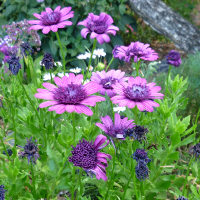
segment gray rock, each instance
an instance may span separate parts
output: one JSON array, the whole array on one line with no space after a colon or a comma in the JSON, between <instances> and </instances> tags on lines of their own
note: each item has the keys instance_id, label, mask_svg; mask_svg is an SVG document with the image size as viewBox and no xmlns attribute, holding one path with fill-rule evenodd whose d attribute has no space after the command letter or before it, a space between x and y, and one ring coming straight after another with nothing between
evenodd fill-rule
<instances>
[{"instance_id":1,"label":"gray rock","mask_svg":"<svg viewBox=\"0 0 200 200\"><path fill-rule=\"evenodd\" d=\"M162 1L160 0L129 0L131 7L134 11L137 14L155 30L159 33L162 34L174 42L175 45L182 50L189 53L195 53L196 51L200 51L200 30L182 17L177 13L175 12Z\"/></svg>"}]
</instances>

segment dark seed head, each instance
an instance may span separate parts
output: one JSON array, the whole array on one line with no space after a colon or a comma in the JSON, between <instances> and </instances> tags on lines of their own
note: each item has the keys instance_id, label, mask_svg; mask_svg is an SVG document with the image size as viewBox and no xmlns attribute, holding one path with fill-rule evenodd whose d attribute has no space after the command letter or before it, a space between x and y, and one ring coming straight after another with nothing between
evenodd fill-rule
<instances>
[{"instance_id":1,"label":"dark seed head","mask_svg":"<svg viewBox=\"0 0 200 200\"><path fill-rule=\"evenodd\" d=\"M175 200L189 200L183 196L180 197Z\"/></svg>"}]
</instances>

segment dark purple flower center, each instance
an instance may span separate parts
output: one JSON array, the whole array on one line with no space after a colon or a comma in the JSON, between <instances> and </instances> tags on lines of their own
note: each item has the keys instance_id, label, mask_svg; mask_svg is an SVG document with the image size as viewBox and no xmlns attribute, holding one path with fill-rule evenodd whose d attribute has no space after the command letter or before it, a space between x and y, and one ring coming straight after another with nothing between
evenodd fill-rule
<instances>
[{"instance_id":1,"label":"dark purple flower center","mask_svg":"<svg viewBox=\"0 0 200 200\"><path fill-rule=\"evenodd\" d=\"M112 77L109 77L101 80L101 84L103 85L103 88L108 89L113 89L112 85L116 83L117 79L116 79Z\"/></svg>"},{"instance_id":2,"label":"dark purple flower center","mask_svg":"<svg viewBox=\"0 0 200 200\"><path fill-rule=\"evenodd\" d=\"M93 21L89 20L87 23L87 25L88 29L92 32L94 32L98 34L102 34L105 33L108 27L108 25L107 25L105 20L99 20Z\"/></svg>"},{"instance_id":3,"label":"dark purple flower center","mask_svg":"<svg viewBox=\"0 0 200 200\"><path fill-rule=\"evenodd\" d=\"M124 93L126 97L132 100L137 101L141 101L149 98L149 88L147 86L143 85L140 85L134 84L130 87L128 87L124 89Z\"/></svg>"},{"instance_id":4,"label":"dark purple flower center","mask_svg":"<svg viewBox=\"0 0 200 200\"><path fill-rule=\"evenodd\" d=\"M70 84L66 87L58 87L54 92L54 99L58 101L61 104L77 104L79 103L87 97L87 95L82 86L80 85L74 84Z\"/></svg>"},{"instance_id":5,"label":"dark purple flower center","mask_svg":"<svg viewBox=\"0 0 200 200\"><path fill-rule=\"evenodd\" d=\"M53 12L49 13L51 14L47 13L42 17L42 21L43 25L47 26L52 25L58 24L60 20L61 16L59 12Z\"/></svg>"},{"instance_id":6,"label":"dark purple flower center","mask_svg":"<svg viewBox=\"0 0 200 200\"><path fill-rule=\"evenodd\" d=\"M81 142L80 140L76 147L73 147L72 155L73 156L69 157L69 161L73 163L75 165L73 166L78 166L86 170L93 169L96 167L97 163L97 151L92 143L87 141L83 139Z\"/></svg>"}]
</instances>

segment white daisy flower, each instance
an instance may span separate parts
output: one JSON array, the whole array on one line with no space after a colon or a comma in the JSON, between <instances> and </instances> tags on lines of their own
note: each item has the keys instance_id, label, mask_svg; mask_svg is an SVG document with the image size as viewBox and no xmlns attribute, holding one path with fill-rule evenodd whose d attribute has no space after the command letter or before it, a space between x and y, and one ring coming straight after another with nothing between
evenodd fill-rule
<instances>
[{"instance_id":1,"label":"white daisy flower","mask_svg":"<svg viewBox=\"0 0 200 200\"><path fill-rule=\"evenodd\" d=\"M55 65L59 67L62 67L62 63L59 61L54 63L56 64Z\"/></svg>"},{"instance_id":2,"label":"white daisy flower","mask_svg":"<svg viewBox=\"0 0 200 200\"><path fill-rule=\"evenodd\" d=\"M93 71L93 66L90 66L89 69L89 71ZM88 70L88 67L86 67L86 70Z\"/></svg>"},{"instance_id":3,"label":"white daisy flower","mask_svg":"<svg viewBox=\"0 0 200 200\"><path fill-rule=\"evenodd\" d=\"M50 73L45 73L43 76L43 80L46 81L51 80L51 76ZM56 77L54 76L56 75L52 74L52 78Z\"/></svg>"},{"instance_id":4,"label":"white daisy flower","mask_svg":"<svg viewBox=\"0 0 200 200\"><path fill-rule=\"evenodd\" d=\"M61 78L64 76L69 76L69 74L67 73L64 74L64 72L61 72L56 75L59 76Z\"/></svg>"},{"instance_id":5,"label":"white daisy flower","mask_svg":"<svg viewBox=\"0 0 200 200\"><path fill-rule=\"evenodd\" d=\"M77 67L75 68L69 70L69 71L77 74L81 72L83 70L81 68Z\"/></svg>"},{"instance_id":6,"label":"white daisy flower","mask_svg":"<svg viewBox=\"0 0 200 200\"><path fill-rule=\"evenodd\" d=\"M126 110L126 107L120 107L118 106L113 108L114 112L118 112L118 113L122 112Z\"/></svg>"},{"instance_id":7,"label":"white daisy flower","mask_svg":"<svg viewBox=\"0 0 200 200\"><path fill-rule=\"evenodd\" d=\"M100 56L105 57L106 55L106 54L103 48L99 49L94 50L94 53L93 54L99 57L102 57Z\"/></svg>"},{"instance_id":8,"label":"white daisy flower","mask_svg":"<svg viewBox=\"0 0 200 200\"><path fill-rule=\"evenodd\" d=\"M91 55L91 53L89 52L85 52L85 54L81 54L77 56L78 59L83 60L90 59ZM97 56L93 54L92 58L95 59L96 57Z\"/></svg>"}]
</instances>

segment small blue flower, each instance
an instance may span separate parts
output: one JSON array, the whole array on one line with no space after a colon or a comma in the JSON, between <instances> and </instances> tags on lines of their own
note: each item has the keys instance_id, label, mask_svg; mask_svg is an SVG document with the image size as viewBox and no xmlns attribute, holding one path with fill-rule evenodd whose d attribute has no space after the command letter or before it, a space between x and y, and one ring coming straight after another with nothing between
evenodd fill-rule
<instances>
[{"instance_id":1,"label":"small blue flower","mask_svg":"<svg viewBox=\"0 0 200 200\"><path fill-rule=\"evenodd\" d=\"M10 157L13 153L11 149L9 149L6 150L8 154ZM4 151L3 150L3 154L6 155L6 152Z\"/></svg>"},{"instance_id":2,"label":"small blue flower","mask_svg":"<svg viewBox=\"0 0 200 200\"><path fill-rule=\"evenodd\" d=\"M188 200L188 199L182 196L177 199L175 200Z\"/></svg>"},{"instance_id":3,"label":"small blue flower","mask_svg":"<svg viewBox=\"0 0 200 200\"><path fill-rule=\"evenodd\" d=\"M4 185L0 185L0 200L4 200L5 198L5 194L6 190L4 189Z\"/></svg>"},{"instance_id":4,"label":"small blue flower","mask_svg":"<svg viewBox=\"0 0 200 200\"><path fill-rule=\"evenodd\" d=\"M139 179L141 181L147 179L149 176L149 170L147 166L146 162L142 161L144 160L139 160L139 161L136 166L135 169L137 179Z\"/></svg>"},{"instance_id":5,"label":"small blue flower","mask_svg":"<svg viewBox=\"0 0 200 200\"><path fill-rule=\"evenodd\" d=\"M150 162L151 161L148 157L147 152L146 153L144 149L136 149L136 150L133 155L133 160L134 158L137 162L142 161L146 163L146 164Z\"/></svg>"}]
</instances>

